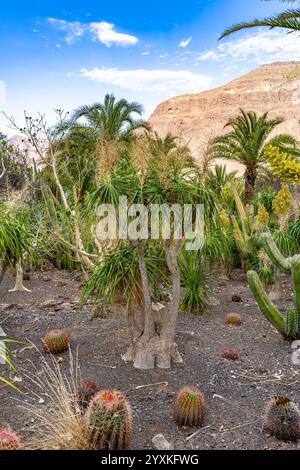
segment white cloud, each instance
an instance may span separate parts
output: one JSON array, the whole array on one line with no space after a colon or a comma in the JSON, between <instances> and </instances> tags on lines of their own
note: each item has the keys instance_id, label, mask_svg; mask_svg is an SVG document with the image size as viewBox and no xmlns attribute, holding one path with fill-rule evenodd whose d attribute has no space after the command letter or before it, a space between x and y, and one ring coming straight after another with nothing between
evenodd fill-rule
<instances>
[{"instance_id":1,"label":"white cloud","mask_svg":"<svg viewBox=\"0 0 300 470\"><path fill-rule=\"evenodd\" d=\"M85 25L79 22L69 22L67 21L54 18L48 18L48 22L54 27L59 30L63 31L66 33L65 40L69 45L74 44L75 40L81 38L84 34L86 29Z\"/></svg>"},{"instance_id":2,"label":"white cloud","mask_svg":"<svg viewBox=\"0 0 300 470\"><path fill-rule=\"evenodd\" d=\"M144 51L144 53L143 51L141 55L143 56L147 56L150 55L150 51Z\"/></svg>"},{"instance_id":3,"label":"white cloud","mask_svg":"<svg viewBox=\"0 0 300 470\"><path fill-rule=\"evenodd\" d=\"M210 87L212 80L210 76L195 73L183 70L147 70L143 69L127 70L122 70L115 68L99 68L97 67L91 70L81 69L81 76L88 78L94 81L119 87L124 89L162 94L167 92L169 95L173 95L183 93L190 93L202 91Z\"/></svg>"},{"instance_id":4,"label":"white cloud","mask_svg":"<svg viewBox=\"0 0 300 470\"><path fill-rule=\"evenodd\" d=\"M90 30L94 35L100 42L110 48L113 45L117 45L125 47L128 46L136 45L138 41L138 38L132 35L121 33L115 31L115 25L111 23L105 22L97 22L90 23Z\"/></svg>"},{"instance_id":5,"label":"white cloud","mask_svg":"<svg viewBox=\"0 0 300 470\"><path fill-rule=\"evenodd\" d=\"M242 38L221 43L215 48L202 52L197 59L199 61L210 61L223 62L228 61L237 63L242 62L251 62L260 65L277 61L300 60L300 53L299 42L296 36L292 34L286 34L286 32L271 30L260 30L254 34L248 34Z\"/></svg>"},{"instance_id":6,"label":"white cloud","mask_svg":"<svg viewBox=\"0 0 300 470\"><path fill-rule=\"evenodd\" d=\"M179 43L179 47L183 48L187 47L190 43L192 39L192 37L188 37L190 38L184 39Z\"/></svg>"},{"instance_id":7,"label":"white cloud","mask_svg":"<svg viewBox=\"0 0 300 470\"><path fill-rule=\"evenodd\" d=\"M123 46L123 47L128 46L136 45L138 41L138 38L132 35L118 32L114 24L103 21L99 22L83 23L77 21L71 22L54 18L48 18L48 22L55 28L66 33L65 40L69 45L73 44L76 40L82 38L85 34L90 34L94 40L97 40L107 47L111 47L112 45Z\"/></svg>"}]
</instances>

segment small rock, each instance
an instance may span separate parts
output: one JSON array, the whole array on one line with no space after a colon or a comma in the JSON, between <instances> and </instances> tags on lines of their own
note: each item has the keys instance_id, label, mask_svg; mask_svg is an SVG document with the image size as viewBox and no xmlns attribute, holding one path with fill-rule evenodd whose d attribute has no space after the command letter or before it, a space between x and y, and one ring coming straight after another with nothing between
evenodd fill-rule
<instances>
[{"instance_id":1,"label":"small rock","mask_svg":"<svg viewBox=\"0 0 300 470\"><path fill-rule=\"evenodd\" d=\"M40 304L39 303L39 308L50 308L57 307L57 301L53 299L49 299L47 300L46 300Z\"/></svg>"},{"instance_id":2,"label":"small rock","mask_svg":"<svg viewBox=\"0 0 300 470\"><path fill-rule=\"evenodd\" d=\"M14 308L16 305L14 304L1 304L1 310L3 311Z\"/></svg>"},{"instance_id":3,"label":"small rock","mask_svg":"<svg viewBox=\"0 0 300 470\"><path fill-rule=\"evenodd\" d=\"M66 303L61 304L60 308L63 309L67 309L72 308L72 304L70 303L64 302Z\"/></svg>"},{"instance_id":4,"label":"small rock","mask_svg":"<svg viewBox=\"0 0 300 470\"><path fill-rule=\"evenodd\" d=\"M152 442L154 446L154 449L161 450L174 450L174 448L170 442L166 440L166 439L163 434L157 434L152 438Z\"/></svg>"},{"instance_id":5,"label":"small rock","mask_svg":"<svg viewBox=\"0 0 300 470\"><path fill-rule=\"evenodd\" d=\"M61 280L57 282L56 286L59 287L63 287L67 286L69 282L66 280Z\"/></svg>"},{"instance_id":6,"label":"small rock","mask_svg":"<svg viewBox=\"0 0 300 470\"><path fill-rule=\"evenodd\" d=\"M29 273L25 272L24 274L23 272L23 280L25 281L29 281L30 280L30 276Z\"/></svg>"}]
</instances>

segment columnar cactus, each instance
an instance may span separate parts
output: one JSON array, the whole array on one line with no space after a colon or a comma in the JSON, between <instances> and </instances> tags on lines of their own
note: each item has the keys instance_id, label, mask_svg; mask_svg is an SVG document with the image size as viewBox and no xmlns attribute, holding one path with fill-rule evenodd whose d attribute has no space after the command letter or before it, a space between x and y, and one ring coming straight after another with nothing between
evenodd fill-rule
<instances>
[{"instance_id":1,"label":"columnar cactus","mask_svg":"<svg viewBox=\"0 0 300 470\"><path fill-rule=\"evenodd\" d=\"M132 441L133 432L132 429L132 414L131 407L129 403L121 392L114 390L102 390L95 395L90 402L86 414L86 423L91 444L94 449L103 450L125 450L129 448Z\"/></svg>"},{"instance_id":2,"label":"columnar cactus","mask_svg":"<svg viewBox=\"0 0 300 470\"><path fill-rule=\"evenodd\" d=\"M85 410L87 407L89 403L96 393L100 391L100 390L95 382L91 380L85 380L78 386L77 391L77 400L78 404L81 409L81 410Z\"/></svg>"},{"instance_id":3,"label":"columnar cactus","mask_svg":"<svg viewBox=\"0 0 300 470\"><path fill-rule=\"evenodd\" d=\"M200 427L203 423L204 416L205 412L205 403L203 395L199 388L192 386L186 386L180 390L175 400L174 405L174 416L176 423L180 426L195 426Z\"/></svg>"},{"instance_id":4,"label":"columnar cactus","mask_svg":"<svg viewBox=\"0 0 300 470\"><path fill-rule=\"evenodd\" d=\"M0 430L0 450L21 450L23 447L23 443L22 445L21 439L18 434L13 431L9 428L3 428L1 429Z\"/></svg>"},{"instance_id":5,"label":"columnar cactus","mask_svg":"<svg viewBox=\"0 0 300 470\"><path fill-rule=\"evenodd\" d=\"M289 398L277 396L272 399L267 403L263 418L263 429L281 440L288 441L293 441L300 438L300 413L298 407Z\"/></svg>"},{"instance_id":6,"label":"columnar cactus","mask_svg":"<svg viewBox=\"0 0 300 470\"><path fill-rule=\"evenodd\" d=\"M69 335L64 330L60 329L55 329L47 332L42 341L43 347L45 352L53 354L59 354L68 351L69 347Z\"/></svg>"},{"instance_id":7,"label":"columnar cactus","mask_svg":"<svg viewBox=\"0 0 300 470\"><path fill-rule=\"evenodd\" d=\"M269 298L257 273L253 271L249 271L247 275L248 281L253 294L262 312L278 331L285 337L289 339L296 339L300 338L300 255L296 255L292 257L286 258L282 255L275 243L274 239L270 233L261 234L261 241L265 251L273 263L285 273L291 273L293 281L295 303L294 308L288 309L286 318L283 316L277 307Z\"/></svg>"}]
</instances>

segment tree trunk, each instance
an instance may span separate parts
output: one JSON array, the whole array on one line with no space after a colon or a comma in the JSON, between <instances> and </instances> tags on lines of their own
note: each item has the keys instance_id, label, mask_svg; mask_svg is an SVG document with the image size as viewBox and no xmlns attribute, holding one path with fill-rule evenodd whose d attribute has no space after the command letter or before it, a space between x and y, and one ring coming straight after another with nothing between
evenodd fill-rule
<instances>
[{"instance_id":1,"label":"tree trunk","mask_svg":"<svg viewBox=\"0 0 300 470\"><path fill-rule=\"evenodd\" d=\"M21 264L17 264L16 267L16 280L14 288L9 290L9 292L31 292L30 290L26 288L23 284L23 270L21 266Z\"/></svg>"},{"instance_id":2,"label":"tree trunk","mask_svg":"<svg viewBox=\"0 0 300 470\"><path fill-rule=\"evenodd\" d=\"M1 261L0 259L0 284L2 283L4 276L5 273L7 269L8 265L4 259L3 261L3 257Z\"/></svg>"},{"instance_id":3,"label":"tree trunk","mask_svg":"<svg viewBox=\"0 0 300 470\"><path fill-rule=\"evenodd\" d=\"M153 312L149 283L146 267L145 258L145 243L141 248L139 254L139 265L141 277L144 298L142 327L130 316L130 324L131 344L128 350L123 356L123 360L127 362L132 360L134 368L143 369L152 369L156 367L164 369L170 368L172 363L183 363L182 358L178 351L177 345L174 340L175 336L180 296L180 276L177 264L177 252L175 257L176 261L175 271L172 264L172 270L171 274L172 280L172 298L170 302L169 309L165 308L159 312Z\"/></svg>"},{"instance_id":4,"label":"tree trunk","mask_svg":"<svg viewBox=\"0 0 300 470\"><path fill-rule=\"evenodd\" d=\"M257 178L257 173L256 169L247 169L245 172L244 176L245 184L245 200L246 204L250 203L251 202L254 195L256 178Z\"/></svg>"}]
</instances>

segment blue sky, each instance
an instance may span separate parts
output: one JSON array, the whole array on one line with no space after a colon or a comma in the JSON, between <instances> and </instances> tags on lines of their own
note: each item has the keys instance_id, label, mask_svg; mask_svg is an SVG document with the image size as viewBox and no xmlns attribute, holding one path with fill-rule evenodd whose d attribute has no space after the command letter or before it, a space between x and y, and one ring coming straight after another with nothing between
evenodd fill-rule
<instances>
[{"instance_id":1,"label":"blue sky","mask_svg":"<svg viewBox=\"0 0 300 470\"><path fill-rule=\"evenodd\" d=\"M24 110L33 115L39 112L46 113L52 123L54 107L70 110L84 103L91 103L102 100L105 93L112 92L117 96L141 102L145 108L145 116L149 115L160 102L175 95L197 92L223 84L262 64L280 60L300 60L300 48L295 36L281 31L260 29L240 33L220 42L217 41L218 35L227 27L233 23L273 14L285 8L281 3L256 0L191 0L181 1L173 0L129 1L103 0L19 1L11 1L1 5L0 96L0 109L15 117L21 126ZM0 130L8 134L15 133L7 128L5 119L0 116Z\"/></svg>"}]
</instances>

